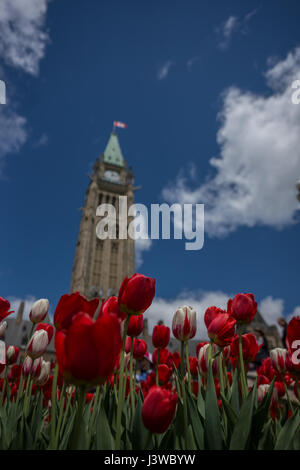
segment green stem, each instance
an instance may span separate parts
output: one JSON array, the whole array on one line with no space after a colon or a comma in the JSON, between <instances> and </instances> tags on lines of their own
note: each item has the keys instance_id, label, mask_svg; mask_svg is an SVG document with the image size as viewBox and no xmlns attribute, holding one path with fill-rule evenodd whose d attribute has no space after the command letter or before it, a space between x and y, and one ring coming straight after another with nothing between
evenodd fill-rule
<instances>
[{"instance_id":1,"label":"green stem","mask_svg":"<svg viewBox=\"0 0 300 470\"><path fill-rule=\"evenodd\" d=\"M130 360L130 396L132 415L132 420L134 415L135 409L135 402L133 384L133 342L133 338L131 338Z\"/></svg>"},{"instance_id":2,"label":"green stem","mask_svg":"<svg viewBox=\"0 0 300 470\"><path fill-rule=\"evenodd\" d=\"M71 441L71 449L74 450L74 449L78 450L80 429L82 423L83 417L83 412L85 400L85 389L84 385L79 387L78 406L75 423L72 434Z\"/></svg>"},{"instance_id":3,"label":"green stem","mask_svg":"<svg viewBox=\"0 0 300 470\"><path fill-rule=\"evenodd\" d=\"M191 392L191 376L189 360L189 356L188 341L186 341L185 344L186 361L186 365L188 374L188 383L190 394Z\"/></svg>"},{"instance_id":4,"label":"green stem","mask_svg":"<svg viewBox=\"0 0 300 470\"><path fill-rule=\"evenodd\" d=\"M181 380L182 394L183 402L184 422L184 427L185 445L185 449L187 449L188 445L188 429L187 410L186 394L184 377L185 376L184 361L184 352L185 346L184 341L181 341Z\"/></svg>"},{"instance_id":5,"label":"green stem","mask_svg":"<svg viewBox=\"0 0 300 470\"><path fill-rule=\"evenodd\" d=\"M285 380L284 375L282 372L281 374L284 386L287 399L289 408L292 413L293 413L293 408L290 398L288 391L287 385Z\"/></svg>"},{"instance_id":6,"label":"green stem","mask_svg":"<svg viewBox=\"0 0 300 470\"><path fill-rule=\"evenodd\" d=\"M130 316L128 315L125 322L123 334L123 342L121 354L120 364L119 383L119 387L118 402L117 411L116 434L116 450L120 450L121 434L121 417L123 408L124 398L124 376L123 378L124 372L124 359L125 345L128 327Z\"/></svg>"},{"instance_id":7,"label":"green stem","mask_svg":"<svg viewBox=\"0 0 300 470\"><path fill-rule=\"evenodd\" d=\"M50 449L53 450L55 449L55 445L56 425L56 408L57 388L58 369L58 365L56 362L56 364L53 377L52 387L51 404L51 424L50 445Z\"/></svg>"},{"instance_id":8,"label":"green stem","mask_svg":"<svg viewBox=\"0 0 300 470\"><path fill-rule=\"evenodd\" d=\"M160 348L158 348L157 356L156 367L156 386L159 386L158 368L159 364L160 352Z\"/></svg>"},{"instance_id":9,"label":"green stem","mask_svg":"<svg viewBox=\"0 0 300 470\"><path fill-rule=\"evenodd\" d=\"M240 327L238 332L239 336L239 350L240 370L240 376L242 393L243 402L245 398L246 398L248 389L246 377L245 372L244 362L243 358L242 343L242 335L240 329Z\"/></svg>"},{"instance_id":10,"label":"green stem","mask_svg":"<svg viewBox=\"0 0 300 470\"><path fill-rule=\"evenodd\" d=\"M60 396L59 401L59 414L57 426L56 431L55 441L54 448L57 449L58 445L60 429L63 417L64 411L65 400L66 396L65 395L66 385L64 381Z\"/></svg>"}]
</instances>

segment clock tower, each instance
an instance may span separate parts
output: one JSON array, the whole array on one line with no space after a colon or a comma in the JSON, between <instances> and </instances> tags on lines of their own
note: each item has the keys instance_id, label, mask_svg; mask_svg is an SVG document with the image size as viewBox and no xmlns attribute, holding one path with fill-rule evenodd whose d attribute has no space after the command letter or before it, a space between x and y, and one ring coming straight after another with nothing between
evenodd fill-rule
<instances>
[{"instance_id":1,"label":"clock tower","mask_svg":"<svg viewBox=\"0 0 300 470\"><path fill-rule=\"evenodd\" d=\"M118 221L119 209L119 196L127 196L127 207L134 203L134 180L131 168L128 169L121 150L117 134L113 130L104 152L97 160L94 166L89 185L87 189L80 225L73 266L71 282L71 292L79 291L88 298L97 297L106 297L117 294L122 281L126 275L131 276L134 272L134 241L129 237L125 239L119 239L118 222L116 228L116 238L100 240L96 234L96 227L100 219L96 214L97 207L101 204L108 203L114 205ZM128 217L128 225L131 221L133 217Z\"/></svg>"}]
</instances>

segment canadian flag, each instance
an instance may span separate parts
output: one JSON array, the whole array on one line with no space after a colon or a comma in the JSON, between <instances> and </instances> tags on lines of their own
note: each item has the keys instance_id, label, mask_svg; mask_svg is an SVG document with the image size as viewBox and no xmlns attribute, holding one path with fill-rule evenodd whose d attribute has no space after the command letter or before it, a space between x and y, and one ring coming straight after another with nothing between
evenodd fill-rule
<instances>
[{"instance_id":1,"label":"canadian flag","mask_svg":"<svg viewBox=\"0 0 300 470\"><path fill-rule=\"evenodd\" d=\"M115 126L113 127L126 128L127 128L127 124L123 123L119 121L114 121L113 125Z\"/></svg>"}]
</instances>

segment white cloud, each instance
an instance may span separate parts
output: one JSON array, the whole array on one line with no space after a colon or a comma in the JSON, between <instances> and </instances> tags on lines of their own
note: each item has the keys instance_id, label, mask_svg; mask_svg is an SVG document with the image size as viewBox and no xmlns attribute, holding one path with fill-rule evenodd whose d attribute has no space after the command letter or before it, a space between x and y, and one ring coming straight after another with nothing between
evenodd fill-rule
<instances>
[{"instance_id":1,"label":"white cloud","mask_svg":"<svg viewBox=\"0 0 300 470\"><path fill-rule=\"evenodd\" d=\"M296 182L300 175L300 105L291 104L292 93L291 84L300 74L300 48L297 48L284 59L271 67L266 74L267 83L272 90L268 96L254 94L232 87L224 93L222 107L219 117L221 124L217 136L217 141L220 147L220 157L211 158L209 162L215 171L215 175L207 178L205 182L197 187L181 171L176 181L165 187L162 194L168 202L191 203L205 203L205 229L209 236L224 236L243 226L251 227L261 225L277 228L281 228L294 224L299 204L296 198Z\"/></svg>"},{"instance_id":2,"label":"white cloud","mask_svg":"<svg viewBox=\"0 0 300 470\"><path fill-rule=\"evenodd\" d=\"M26 119L8 108L7 105L0 106L0 174L2 169L3 163L3 157L7 154L13 152L17 152L21 146L25 143L27 135L25 128L26 123Z\"/></svg>"},{"instance_id":3,"label":"white cloud","mask_svg":"<svg viewBox=\"0 0 300 470\"><path fill-rule=\"evenodd\" d=\"M143 262L143 253L150 250L152 244L152 240L150 239L139 239L135 241L135 270L137 270L142 266Z\"/></svg>"},{"instance_id":4,"label":"white cloud","mask_svg":"<svg viewBox=\"0 0 300 470\"><path fill-rule=\"evenodd\" d=\"M240 18L236 16L231 15L224 21L220 27L216 28L216 32L220 38L218 46L219 45L220 49L225 50L229 47L233 34L235 33L248 34L248 23L254 15L255 16L260 9L260 6L245 15L244 17Z\"/></svg>"},{"instance_id":5,"label":"white cloud","mask_svg":"<svg viewBox=\"0 0 300 470\"><path fill-rule=\"evenodd\" d=\"M158 69L157 74L157 79L160 80L166 79L168 75L171 67L175 65L175 62L171 61L173 60L168 60Z\"/></svg>"},{"instance_id":6,"label":"white cloud","mask_svg":"<svg viewBox=\"0 0 300 470\"><path fill-rule=\"evenodd\" d=\"M9 65L22 69L30 74L37 75L39 70L39 62L44 56L46 43L48 40L48 34L43 30L44 26L47 9L48 0L1 0L0 5L0 55L5 61Z\"/></svg>"},{"instance_id":7,"label":"white cloud","mask_svg":"<svg viewBox=\"0 0 300 470\"><path fill-rule=\"evenodd\" d=\"M23 299L13 296L7 298L11 305L11 309L15 312L9 316L9 318L16 317L21 301L23 300L25 304L24 306L23 319L29 319L29 314L33 303L38 299L30 294Z\"/></svg>"}]
</instances>

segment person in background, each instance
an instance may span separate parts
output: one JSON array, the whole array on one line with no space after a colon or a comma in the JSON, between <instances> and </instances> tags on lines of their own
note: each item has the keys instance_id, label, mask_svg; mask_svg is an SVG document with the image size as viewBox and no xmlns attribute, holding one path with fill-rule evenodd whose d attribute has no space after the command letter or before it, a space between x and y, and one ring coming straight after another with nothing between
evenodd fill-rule
<instances>
[{"instance_id":1,"label":"person in background","mask_svg":"<svg viewBox=\"0 0 300 470\"><path fill-rule=\"evenodd\" d=\"M140 362L140 374L136 374L137 383L138 382L140 382L146 379L149 373L151 373L153 366L151 354L148 351Z\"/></svg>"},{"instance_id":2,"label":"person in background","mask_svg":"<svg viewBox=\"0 0 300 470\"><path fill-rule=\"evenodd\" d=\"M257 355L256 359L254 363L256 368L260 367L261 363L265 359L269 356L269 348L267 340L265 335L263 331L259 329L255 329L254 332L255 335L258 343L261 347Z\"/></svg>"},{"instance_id":3,"label":"person in background","mask_svg":"<svg viewBox=\"0 0 300 470\"><path fill-rule=\"evenodd\" d=\"M282 328L282 340L283 348L286 348L286 343L287 327L287 323L284 317L282 317L278 319L277 322Z\"/></svg>"}]
</instances>

